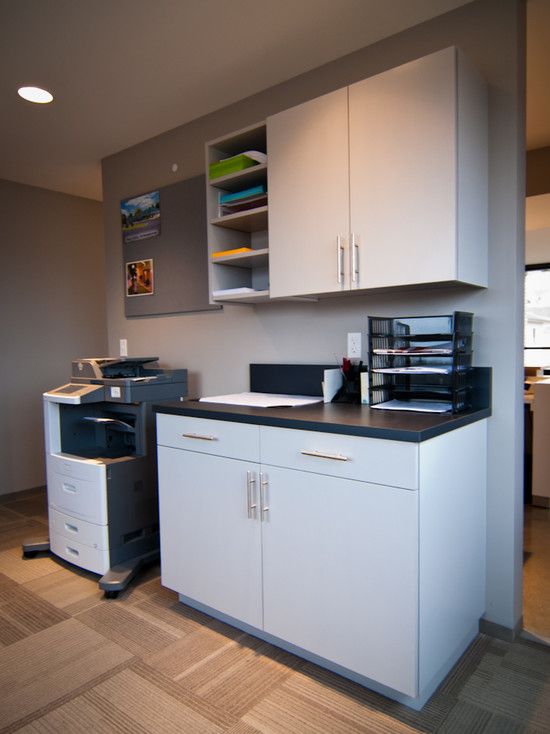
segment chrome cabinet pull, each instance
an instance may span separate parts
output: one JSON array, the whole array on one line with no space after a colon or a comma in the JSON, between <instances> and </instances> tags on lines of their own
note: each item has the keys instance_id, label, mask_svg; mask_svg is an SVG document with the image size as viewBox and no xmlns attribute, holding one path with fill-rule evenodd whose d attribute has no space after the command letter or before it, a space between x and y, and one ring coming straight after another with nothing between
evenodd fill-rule
<instances>
[{"instance_id":1,"label":"chrome cabinet pull","mask_svg":"<svg viewBox=\"0 0 550 734\"><path fill-rule=\"evenodd\" d=\"M219 439L216 436L196 434L197 433L183 433L182 436L184 438L196 439L210 441L215 441Z\"/></svg>"},{"instance_id":2,"label":"chrome cabinet pull","mask_svg":"<svg viewBox=\"0 0 550 734\"><path fill-rule=\"evenodd\" d=\"M314 450L301 450L300 454L317 458L321 458L340 461L350 461L351 458L341 454L330 454L324 453Z\"/></svg>"},{"instance_id":3,"label":"chrome cabinet pull","mask_svg":"<svg viewBox=\"0 0 550 734\"><path fill-rule=\"evenodd\" d=\"M359 280L359 244L355 234L353 232L350 237L350 251L351 263L350 267L351 271L351 277L352 283L358 284Z\"/></svg>"},{"instance_id":4,"label":"chrome cabinet pull","mask_svg":"<svg viewBox=\"0 0 550 734\"><path fill-rule=\"evenodd\" d=\"M344 252L343 239L340 235L336 237L337 251L337 281L338 285L343 285L344 281L343 264L344 256Z\"/></svg>"},{"instance_id":5,"label":"chrome cabinet pull","mask_svg":"<svg viewBox=\"0 0 550 734\"><path fill-rule=\"evenodd\" d=\"M254 473L251 471L247 471L247 515L248 519L255 519L257 505L254 501L253 493L254 494L253 490L256 483L256 479Z\"/></svg>"},{"instance_id":6,"label":"chrome cabinet pull","mask_svg":"<svg viewBox=\"0 0 550 734\"><path fill-rule=\"evenodd\" d=\"M270 509L268 505L266 504L267 500L267 493L269 484L267 475L263 472L260 472L260 504L261 520L264 521L264 516Z\"/></svg>"}]
</instances>

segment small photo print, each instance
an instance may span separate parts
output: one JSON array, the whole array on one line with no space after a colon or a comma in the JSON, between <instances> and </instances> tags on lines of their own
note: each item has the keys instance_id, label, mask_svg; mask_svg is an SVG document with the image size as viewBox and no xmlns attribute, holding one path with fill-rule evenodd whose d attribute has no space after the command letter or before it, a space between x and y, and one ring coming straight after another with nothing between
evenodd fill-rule
<instances>
[{"instance_id":1,"label":"small photo print","mask_svg":"<svg viewBox=\"0 0 550 734\"><path fill-rule=\"evenodd\" d=\"M154 276L153 259L145 259L147 260L135 261L126 263L126 297L150 295L154 294Z\"/></svg>"},{"instance_id":2,"label":"small photo print","mask_svg":"<svg viewBox=\"0 0 550 734\"><path fill-rule=\"evenodd\" d=\"M123 243L128 243L142 240L160 235L160 192L157 190L128 199L121 201L121 219L122 225Z\"/></svg>"}]
</instances>

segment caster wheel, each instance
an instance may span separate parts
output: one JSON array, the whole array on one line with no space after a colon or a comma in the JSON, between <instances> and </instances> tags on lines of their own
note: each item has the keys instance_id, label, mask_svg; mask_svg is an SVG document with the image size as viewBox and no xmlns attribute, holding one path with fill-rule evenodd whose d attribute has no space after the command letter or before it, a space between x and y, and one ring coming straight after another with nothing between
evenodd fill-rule
<instances>
[{"instance_id":1,"label":"caster wheel","mask_svg":"<svg viewBox=\"0 0 550 734\"><path fill-rule=\"evenodd\" d=\"M104 594L104 598L109 599L114 599L118 597L119 592L117 591L105 591Z\"/></svg>"},{"instance_id":2,"label":"caster wheel","mask_svg":"<svg viewBox=\"0 0 550 734\"><path fill-rule=\"evenodd\" d=\"M22 558L24 559L28 559L35 558L37 555L37 551L24 551L22 554Z\"/></svg>"}]
</instances>

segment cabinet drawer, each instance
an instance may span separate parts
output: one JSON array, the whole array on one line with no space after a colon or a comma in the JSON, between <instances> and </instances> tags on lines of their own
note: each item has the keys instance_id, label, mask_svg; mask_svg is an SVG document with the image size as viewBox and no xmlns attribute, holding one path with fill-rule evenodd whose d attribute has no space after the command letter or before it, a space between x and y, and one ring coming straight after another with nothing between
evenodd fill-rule
<instances>
[{"instance_id":1,"label":"cabinet drawer","mask_svg":"<svg viewBox=\"0 0 550 734\"><path fill-rule=\"evenodd\" d=\"M198 452L258 462L259 458L259 430L257 425L246 424L215 420L164 414L157 414L157 441L159 445L175 448L181 448Z\"/></svg>"},{"instance_id":2,"label":"cabinet drawer","mask_svg":"<svg viewBox=\"0 0 550 734\"><path fill-rule=\"evenodd\" d=\"M107 524L107 508L105 478L98 477L95 481L84 480L48 471L47 481L48 487L48 502L50 507L70 516L85 520L89 522L105 525Z\"/></svg>"},{"instance_id":3,"label":"cabinet drawer","mask_svg":"<svg viewBox=\"0 0 550 734\"><path fill-rule=\"evenodd\" d=\"M260 426L262 464L267 464L385 485L410 489L418 489L418 444L387 440Z\"/></svg>"},{"instance_id":4,"label":"cabinet drawer","mask_svg":"<svg viewBox=\"0 0 550 734\"><path fill-rule=\"evenodd\" d=\"M105 550L109 549L108 534L108 526L104 525L99 525L82 520L60 512L51 507L49 509L49 525L50 531L58 535L65 537L70 543L74 541L84 544L96 549Z\"/></svg>"},{"instance_id":5,"label":"cabinet drawer","mask_svg":"<svg viewBox=\"0 0 550 734\"><path fill-rule=\"evenodd\" d=\"M52 552L56 555L82 568L98 574L104 574L110 569L109 550L96 549L89 546L67 538L54 532L50 532L50 547Z\"/></svg>"}]
</instances>

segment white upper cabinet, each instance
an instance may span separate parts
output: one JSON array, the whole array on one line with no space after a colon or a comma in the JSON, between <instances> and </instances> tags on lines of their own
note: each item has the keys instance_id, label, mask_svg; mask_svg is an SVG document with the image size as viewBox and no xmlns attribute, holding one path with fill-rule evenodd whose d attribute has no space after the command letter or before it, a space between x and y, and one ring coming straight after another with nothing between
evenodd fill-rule
<instances>
[{"instance_id":1,"label":"white upper cabinet","mask_svg":"<svg viewBox=\"0 0 550 734\"><path fill-rule=\"evenodd\" d=\"M349 228L348 127L348 89L344 88L268 118L267 127L269 163L268 188L270 205L269 220L270 243L276 243L270 253L270 297L279 297L337 291L349 287L344 258L344 250Z\"/></svg>"},{"instance_id":2,"label":"white upper cabinet","mask_svg":"<svg viewBox=\"0 0 550 734\"><path fill-rule=\"evenodd\" d=\"M486 91L483 82L458 50L450 47L268 118L266 137L271 165L268 175L271 297L331 293L343 290L460 282L480 286L487 286L487 142Z\"/></svg>"}]
</instances>

